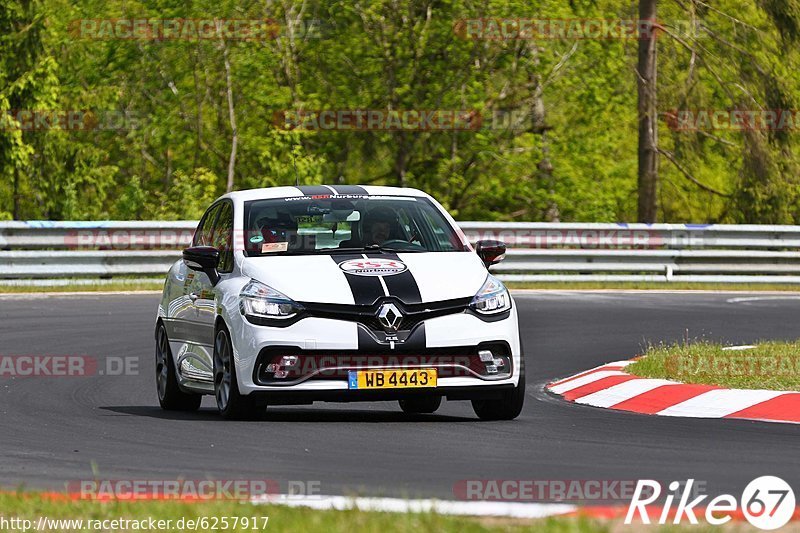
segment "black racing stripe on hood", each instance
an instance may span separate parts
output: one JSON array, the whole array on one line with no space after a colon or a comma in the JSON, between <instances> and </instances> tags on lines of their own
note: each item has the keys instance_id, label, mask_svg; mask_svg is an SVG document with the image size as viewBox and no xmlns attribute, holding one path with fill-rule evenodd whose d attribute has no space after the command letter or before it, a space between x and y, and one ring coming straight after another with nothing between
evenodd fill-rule
<instances>
[{"instance_id":1,"label":"black racing stripe on hood","mask_svg":"<svg viewBox=\"0 0 800 533\"><path fill-rule=\"evenodd\" d=\"M354 185L333 185L331 186L338 194L347 195L357 194L364 195L368 195L367 190L360 186Z\"/></svg>"},{"instance_id":2,"label":"black racing stripe on hood","mask_svg":"<svg viewBox=\"0 0 800 533\"><path fill-rule=\"evenodd\" d=\"M398 274L383 276L384 283L385 283L390 296L396 297L406 304L416 304L422 302L419 287L411 271L407 268L404 272ZM402 261L396 253L367 253L366 255L371 258L381 258Z\"/></svg>"},{"instance_id":3,"label":"black racing stripe on hood","mask_svg":"<svg viewBox=\"0 0 800 533\"><path fill-rule=\"evenodd\" d=\"M349 285L353 295L354 303L358 305L372 305L377 299L386 296L381 283L377 276L363 276L348 274L342 271ZM345 261L353 259L363 259L363 256L359 254L337 254L330 256L338 265Z\"/></svg>"},{"instance_id":4,"label":"black racing stripe on hood","mask_svg":"<svg viewBox=\"0 0 800 533\"><path fill-rule=\"evenodd\" d=\"M327 187L320 185L302 185L297 187L305 196L320 195L332 195L331 189Z\"/></svg>"}]
</instances>

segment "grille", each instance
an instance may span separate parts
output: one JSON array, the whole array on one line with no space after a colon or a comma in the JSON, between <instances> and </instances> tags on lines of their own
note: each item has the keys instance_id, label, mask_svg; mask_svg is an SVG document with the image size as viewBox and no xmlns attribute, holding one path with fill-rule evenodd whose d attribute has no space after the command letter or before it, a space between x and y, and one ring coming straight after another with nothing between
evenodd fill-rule
<instances>
[{"instance_id":1,"label":"grille","mask_svg":"<svg viewBox=\"0 0 800 533\"><path fill-rule=\"evenodd\" d=\"M403 315L398 330L411 330L422 321L437 317L464 312L467 308L471 298L466 298L422 304L405 304L394 298L389 297L380 299L374 305L350 305L334 304L302 303L305 309L303 315L356 322L360 323L372 330L380 331L384 329L378 320L376 316L381 306L385 303L393 303Z\"/></svg>"}]
</instances>

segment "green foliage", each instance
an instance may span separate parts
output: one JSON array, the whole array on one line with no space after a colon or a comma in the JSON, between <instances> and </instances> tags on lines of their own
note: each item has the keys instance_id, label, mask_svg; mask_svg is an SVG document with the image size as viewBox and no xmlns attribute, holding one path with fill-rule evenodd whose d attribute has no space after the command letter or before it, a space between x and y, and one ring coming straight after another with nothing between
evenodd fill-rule
<instances>
[{"instance_id":1,"label":"green foliage","mask_svg":"<svg viewBox=\"0 0 800 533\"><path fill-rule=\"evenodd\" d=\"M169 191L169 197L162 196L161 204L156 210L156 218L164 220L196 220L200 218L205 210L219 194L219 179L210 169L198 168L189 173L179 170L175 172L174 179Z\"/></svg>"},{"instance_id":2,"label":"green foliage","mask_svg":"<svg viewBox=\"0 0 800 533\"><path fill-rule=\"evenodd\" d=\"M282 2L84 0L7 0L0 5L0 218L36 219L103 218L196 218L208 202L225 191L234 134L227 96L232 94L237 140L234 181L235 189L295 184L356 183L414 186L432 193L460 219L635 221L637 200L636 39L471 40L456 35L457 21L492 17L570 19L635 19L636 3L609 0L566 2L559 0L399 0L393 1L297 0ZM800 91L797 75L800 16L796 0L721 0L712 6L696 1L661 0L658 13L668 32L659 36L659 109L796 109ZM659 129L659 147L673 158L660 159L659 218L664 221L794 223L800 222L800 178L796 131L675 131L663 120ZM484 119L478 131L288 131L274 125L276 112L302 109L476 110ZM180 18L272 19L280 24L281 37L262 41L89 39L75 33L81 19ZM84 130L22 130L8 119L7 111L24 109L81 110L126 117L125 123ZM510 130L497 117L511 110L527 118ZM310 19L322 22L318 35L300 31ZM696 32L676 34L687 22Z\"/></svg>"}]
</instances>

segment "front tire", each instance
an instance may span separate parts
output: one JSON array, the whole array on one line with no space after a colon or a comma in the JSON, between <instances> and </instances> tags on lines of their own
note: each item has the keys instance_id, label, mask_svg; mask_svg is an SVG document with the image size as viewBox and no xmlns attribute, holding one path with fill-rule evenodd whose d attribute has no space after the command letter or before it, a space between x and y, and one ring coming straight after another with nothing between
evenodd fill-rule
<instances>
[{"instance_id":1,"label":"front tire","mask_svg":"<svg viewBox=\"0 0 800 533\"><path fill-rule=\"evenodd\" d=\"M229 420L242 420L258 418L263 413L265 406L258 403L254 395L244 396L239 392L232 346L229 334L226 328L222 326L216 332L214 347L214 392L218 410L223 418Z\"/></svg>"},{"instance_id":2,"label":"front tire","mask_svg":"<svg viewBox=\"0 0 800 533\"><path fill-rule=\"evenodd\" d=\"M164 324L159 324L156 334L156 381L159 403L162 409L173 411L196 411L201 405L202 395L183 392L178 385L175 366Z\"/></svg>"},{"instance_id":3,"label":"front tire","mask_svg":"<svg viewBox=\"0 0 800 533\"><path fill-rule=\"evenodd\" d=\"M475 414L482 420L512 420L519 416L523 408L525 396L525 375L523 370L517 386L503 394L502 398L489 400L472 400L472 404Z\"/></svg>"},{"instance_id":4,"label":"front tire","mask_svg":"<svg viewBox=\"0 0 800 533\"><path fill-rule=\"evenodd\" d=\"M432 414L440 407L442 399L441 396L417 397L399 400L399 404L403 412L411 414Z\"/></svg>"}]
</instances>

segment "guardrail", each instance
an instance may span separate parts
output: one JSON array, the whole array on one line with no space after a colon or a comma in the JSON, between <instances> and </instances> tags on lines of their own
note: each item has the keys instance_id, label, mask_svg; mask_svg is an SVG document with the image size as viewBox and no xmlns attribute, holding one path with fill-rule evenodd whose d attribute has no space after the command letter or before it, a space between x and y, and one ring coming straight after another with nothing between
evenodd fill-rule
<instances>
[{"instance_id":1,"label":"guardrail","mask_svg":"<svg viewBox=\"0 0 800 533\"><path fill-rule=\"evenodd\" d=\"M509 281L625 281L763 283L800 283L800 226L555 223L483 222L461 222L460 226L472 242L482 239L500 239L510 245L505 261L491 268L500 278ZM55 222L0 222L0 284L58 284L69 278L113 280L120 277L162 276L180 255L179 250L191 241L196 222Z\"/></svg>"}]
</instances>

